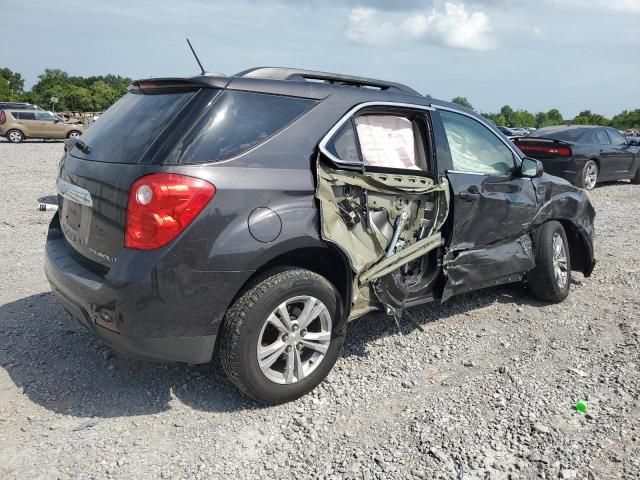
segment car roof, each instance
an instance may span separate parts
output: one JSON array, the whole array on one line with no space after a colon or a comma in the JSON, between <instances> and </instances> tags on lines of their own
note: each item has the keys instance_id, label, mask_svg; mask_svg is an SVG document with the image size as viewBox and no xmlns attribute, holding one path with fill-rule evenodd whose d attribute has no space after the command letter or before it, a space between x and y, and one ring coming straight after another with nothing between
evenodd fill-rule
<instances>
[{"instance_id":1,"label":"car roof","mask_svg":"<svg viewBox=\"0 0 640 480\"><path fill-rule=\"evenodd\" d=\"M356 104L366 102L390 102L421 106L439 106L464 112L485 122L488 121L472 110L462 106L423 95L407 85L389 81L334 73L284 67L256 67L228 76L216 73L211 73L189 77L149 78L134 81L131 85L140 86L147 82L186 82L210 87L313 98L321 100L330 97L341 97L344 103Z\"/></svg>"}]
</instances>

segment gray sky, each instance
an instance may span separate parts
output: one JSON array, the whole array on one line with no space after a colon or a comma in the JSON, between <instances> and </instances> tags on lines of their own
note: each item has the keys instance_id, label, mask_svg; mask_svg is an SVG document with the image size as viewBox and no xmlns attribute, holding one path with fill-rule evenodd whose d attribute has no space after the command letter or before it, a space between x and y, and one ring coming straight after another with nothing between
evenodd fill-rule
<instances>
[{"instance_id":1,"label":"gray sky","mask_svg":"<svg viewBox=\"0 0 640 480\"><path fill-rule=\"evenodd\" d=\"M505 104L535 112L556 107L568 118L584 108L610 116L624 109L640 108L640 0L452 0L448 2L437 0L232 0L225 2L198 0L98 0L0 0L3 27L0 45L0 64L22 73L30 87L45 68L61 68L74 75L118 74L135 78L194 74L198 70L184 39L189 35L206 69L231 74L255 65L291 66L375 77L403 82L424 93L447 100L459 95L468 97L477 110L494 112Z\"/></svg>"}]
</instances>

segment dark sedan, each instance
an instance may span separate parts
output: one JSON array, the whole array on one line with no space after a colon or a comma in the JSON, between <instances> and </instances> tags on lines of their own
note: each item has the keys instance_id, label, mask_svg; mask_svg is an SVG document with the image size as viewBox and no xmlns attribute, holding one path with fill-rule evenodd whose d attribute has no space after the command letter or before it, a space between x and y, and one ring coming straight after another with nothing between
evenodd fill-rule
<instances>
[{"instance_id":1,"label":"dark sedan","mask_svg":"<svg viewBox=\"0 0 640 480\"><path fill-rule=\"evenodd\" d=\"M590 190L594 188L597 182L630 179L633 184L640 184L640 155L637 141L627 139L616 129L608 127L575 125L577 126L550 126L534 131L530 136L514 139L514 143L528 156L542 161L546 172L566 179L575 185Z\"/></svg>"}]
</instances>

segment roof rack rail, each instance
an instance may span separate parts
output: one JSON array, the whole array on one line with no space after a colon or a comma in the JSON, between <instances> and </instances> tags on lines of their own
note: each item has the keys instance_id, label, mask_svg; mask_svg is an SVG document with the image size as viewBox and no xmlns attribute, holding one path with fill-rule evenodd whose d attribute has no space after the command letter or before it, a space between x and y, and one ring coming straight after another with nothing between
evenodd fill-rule
<instances>
[{"instance_id":1,"label":"roof rack rail","mask_svg":"<svg viewBox=\"0 0 640 480\"><path fill-rule=\"evenodd\" d=\"M406 85L398 83L361 77L338 74L318 71L281 67L256 67L235 74L234 77L255 78L277 80L283 80L312 81L342 85L347 85L357 87L396 91L408 94L422 96L419 92Z\"/></svg>"}]
</instances>

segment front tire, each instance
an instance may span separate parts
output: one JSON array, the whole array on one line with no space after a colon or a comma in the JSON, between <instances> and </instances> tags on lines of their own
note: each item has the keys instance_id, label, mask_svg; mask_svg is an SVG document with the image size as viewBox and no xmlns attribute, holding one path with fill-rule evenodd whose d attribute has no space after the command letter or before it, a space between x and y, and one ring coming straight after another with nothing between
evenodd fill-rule
<instances>
[{"instance_id":1,"label":"front tire","mask_svg":"<svg viewBox=\"0 0 640 480\"><path fill-rule=\"evenodd\" d=\"M566 300L570 289L571 267L569 249L565 231L562 225L556 221L550 221L543 224L536 233L534 244L534 248L536 267L528 274L527 285L534 297L542 301L556 303Z\"/></svg>"},{"instance_id":2,"label":"front tire","mask_svg":"<svg viewBox=\"0 0 640 480\"><path fill-rule=\"evenodd\" d=\"M22 132L14 129L7 132L6 137L11 143L20 143L24 140L24 136Z\"/></svg>"},{"instance_id":3,"label":"front tire","mask_svg":"<svg viewBox=\"0 0 640 480\"><path fill-rule=\"evenodd\" d=\"M640 167L638 167L638 169L636 171L635 176L631 178L631 183L636 185L640 184Z\"/></svg>"},{"instance_id":4,"label":"front tire","mask_svg":"<svg viewBox=\"0 0 640 480\"><path fill-rule=\"evenodd\" d=\"M286 402L299 398L314 389L327 375L337 359L344 341L344 331L338 332L339 317L338 295L332 284L322 276L304 269L292 268L269 275L255 284L238 298L227 312L221 332L220 357L222 365L228 377L243 393L260 402L274 404Z\"/></svg>"},{"instance_id":5,"label":"front tire","mask_svg":"<svg viewBox=\"0 0 640 480\"><path fill-rule=\"evenodd\" d=\"M596 187L599 173L599 168L597 164L594 160L589 160L584 165L581 173L580 182L580 187L585 189L589 191Z\"/></svg>"},{"instance_id":6,"label":"front tire","mask_svg":"<svg viewBox=\"0 0 640 480\"><path fill-rule=\"evenodd\" d=\"M80 137L82 133L81 132L76 130L71 130L67 135L67 139L75 138Z\"/></svg>"}]
</instances>

